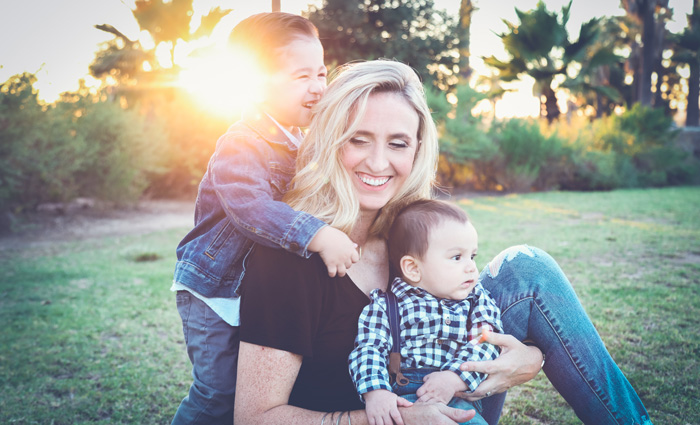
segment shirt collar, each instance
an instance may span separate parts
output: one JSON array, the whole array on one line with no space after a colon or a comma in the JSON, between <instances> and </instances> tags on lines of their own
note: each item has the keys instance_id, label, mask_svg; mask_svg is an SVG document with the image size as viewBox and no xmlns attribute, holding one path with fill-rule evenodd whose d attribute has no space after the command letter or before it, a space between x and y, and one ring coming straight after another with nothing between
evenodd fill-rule
<instances>
[{"instance_id":1,"label":"shirt collar","mask_svg":"<svg viewBox=\"0 0 700 425\"><path fill-rule=\"evenodd\" d=\"M464 300L457 300L441 299L434 296L422 288L411 285L403 280L399 277L396 277L392 283L390 288L395 295L400 298L409 293L414 293L426 297L432 297L439 301L444 301L447 303L458 303ZM478 282L466 298L467 299L472 299L483 292L483 288L480 282Z\"/></svg>"}]
</instances>

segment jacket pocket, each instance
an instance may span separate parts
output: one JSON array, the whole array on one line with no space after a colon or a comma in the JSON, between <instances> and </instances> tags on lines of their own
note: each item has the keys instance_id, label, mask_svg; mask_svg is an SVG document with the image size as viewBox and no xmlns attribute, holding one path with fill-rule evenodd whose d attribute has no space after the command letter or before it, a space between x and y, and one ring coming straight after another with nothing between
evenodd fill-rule
<instances>
[{"instance_id":1,"label":"jacket pocket","mask_svg":"<svg viewBox=\"0 0 700 425\"><path fill-rule=\"evenodd\" d=\"M289 183L293 177L295 172L294 167L285 165L278 162L271 162L269 163L271 178L271 183L275 192L273 196L277 201L287 192Z\"/></svg>"},{"instance_id":2,"label":"jacket pocket","mask_svg":"<svg viewBox=\"0 0 700 425\"><path fill-rule=\"evenodd\" d=\"M205 251L205 255L213 260L215 260L222 247L226 244L226 242L232 235L236 231L232 224L227 220L226 220L219 223L224 225L217 233L213 240L208 246Z\"/></svg>"}]
</instances>

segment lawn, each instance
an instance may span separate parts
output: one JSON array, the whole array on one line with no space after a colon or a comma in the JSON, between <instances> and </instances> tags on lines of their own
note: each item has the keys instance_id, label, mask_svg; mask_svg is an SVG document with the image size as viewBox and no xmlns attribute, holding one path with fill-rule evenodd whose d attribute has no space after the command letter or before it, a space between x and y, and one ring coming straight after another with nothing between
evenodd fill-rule
<instances>
[{"instance_id":1,"label":"lawn","mask_svg":"<svg viewBox=\"0 0 700 425\"><path fill-rule=\"evenodd\" d=\"M97 238L21 246L0 253L0 424L167 424L190 383L190 370L170 284L174 262L174 248L188 228L135 236ZM559 192L455 199L468 211L479 231L481 266L506 246L524 243L543 248L559 261L616 361L638 391L656 424L700 424L700 187L584 193ZM510 391L501 424L565 424L579 422L541 373L536 380Z\"/></svg>"}]
</instances>

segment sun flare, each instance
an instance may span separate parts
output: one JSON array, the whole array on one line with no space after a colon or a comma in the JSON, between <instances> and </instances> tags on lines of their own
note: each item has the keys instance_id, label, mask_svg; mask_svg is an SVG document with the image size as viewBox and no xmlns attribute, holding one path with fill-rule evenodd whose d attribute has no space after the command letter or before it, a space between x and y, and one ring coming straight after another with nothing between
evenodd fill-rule
<instances>
[{"instance_id":1,"label":"sun flare","mask_svg":"<svg viewBox=\"0 0 700 425\"><path fill-rule=\"evenodd\" d=\"M246 107L259 101L263 84L263 73L257 69L252 55L244 50L231 48L212 48L202 53L192 54L182 61L178 84L192 94L196 101L209 111L220 116L227 117L240 112Z\"/></svg>"}]
</instances>

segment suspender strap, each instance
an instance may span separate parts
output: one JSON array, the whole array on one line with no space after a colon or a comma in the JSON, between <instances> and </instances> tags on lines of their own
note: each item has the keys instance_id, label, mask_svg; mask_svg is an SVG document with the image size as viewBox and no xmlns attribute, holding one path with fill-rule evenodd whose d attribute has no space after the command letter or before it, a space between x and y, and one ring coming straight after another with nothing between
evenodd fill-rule
<instances>
[{"instance_id":1,"label":"suspender strap","mask_svg":"<svg viewBox=\"0 0 700 425\"><path fill-rule=\"evenodd\" d=\"M409 380L403 376L400 370L401 359L400 350L400 330L398 308L398 302L394 293L389 289L383 294L386 299L390 331L392 339L392 347L389 359L389 365L388 370L391 378L395 379L396 383L400 386L404 386L408 384Z\"/></svg>"}]
</instances>

